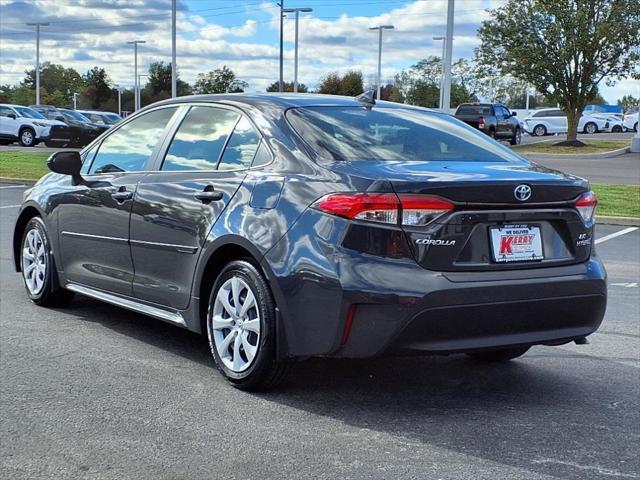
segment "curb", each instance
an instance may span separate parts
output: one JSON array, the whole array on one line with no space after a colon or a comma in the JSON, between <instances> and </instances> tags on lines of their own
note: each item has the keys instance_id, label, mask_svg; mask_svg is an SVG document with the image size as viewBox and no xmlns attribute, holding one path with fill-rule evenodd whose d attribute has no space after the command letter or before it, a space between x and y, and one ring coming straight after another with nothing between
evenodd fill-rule
<instances>
[{"instance_id":1,"label":"curb","mask_svg":"<svg viewBox=\"0 0 640 480\"><path fill-rule=\"evenodd\" d=\"M541 159L539 160L552 159L597 159L614 158L630 152L630 147L625 147L607 152L584 154L563 154L543 153L521 152L515 149L515 152L526 157L527 158L532 160Z\"/></svg>"},{"instance_id":2,"label":"curb","mask_svg":"<svg viewBox=\"0 0 640 480\"><path fill-rule=\"evenodd\" d=\"M597 223L607 225L612 225L635 226L640 226L640 218L638 217L609 216L604 216L596 215L595 218Z\"/></svg>"},{"instance_id":3,"label":"curb","mask_svg":"<svg viewBox=\"0 0 640 480\"><path fill-rule=\"evenodd\" d=\"M5 184L13 184L18 185L33 186L36 182L38 180L26 179L15 178L7 177L0 177L0 183Z\"/></svg>"}]
</instances>

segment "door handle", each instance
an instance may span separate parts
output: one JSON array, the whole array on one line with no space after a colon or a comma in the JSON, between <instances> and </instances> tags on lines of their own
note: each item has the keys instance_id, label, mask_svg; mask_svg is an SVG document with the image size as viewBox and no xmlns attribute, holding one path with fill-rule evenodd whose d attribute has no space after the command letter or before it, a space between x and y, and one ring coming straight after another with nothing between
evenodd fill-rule
<instances>
[{"instance_id":1,"label":"door handle","mask_svg":"<svg viewBox=\"0 0 640 480\"><path fill-rule=\"evenodd\" d=\"M119 187L118 191L110 195L115 200L120 203L122 203L133 198L133 192L129 191L126 190L126 187Z\"/></svg>"},{"instance_id":2,"label":"door handle","mask_svg":"<svg viewBox=\"0 0 640 480\"><path fill-rule=\"evenodd\" d=\"M223 193L219 191L215 191L211 185L208 185L203 191L195 193L194 196L197 199L206 204L212 201L218 201L223 199Z\"/></svg>"}]
</instances>

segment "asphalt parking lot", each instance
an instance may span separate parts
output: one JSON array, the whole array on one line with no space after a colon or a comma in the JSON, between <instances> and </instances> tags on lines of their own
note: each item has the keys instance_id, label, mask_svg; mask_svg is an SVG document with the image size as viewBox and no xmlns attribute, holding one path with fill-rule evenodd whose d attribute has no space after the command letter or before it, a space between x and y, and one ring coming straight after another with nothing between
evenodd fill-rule
<instances>
[{"instance_id":1,"label":"asphalt parking lot","mask_svg":"<svg viewBox=\"0 0 640 480\"><path fill-rule=\"evenodd\" d=\"M368 361L313 360L297 365L281 390L258 394L243 393L228 386L215 371L204 339L179 328L79 296L68 309L42 309L27 301L19 274L13 272L10 247L13 225L24 186L0 185L0 479L134 479L295 478L474 479L640 479L640 230L617 226L597 226L597 249L608 269L610 296L605 321L588 346L536 347L529 354L509 364L481 365L462 356L385 358Z\"/></svg>"}]
</instances>

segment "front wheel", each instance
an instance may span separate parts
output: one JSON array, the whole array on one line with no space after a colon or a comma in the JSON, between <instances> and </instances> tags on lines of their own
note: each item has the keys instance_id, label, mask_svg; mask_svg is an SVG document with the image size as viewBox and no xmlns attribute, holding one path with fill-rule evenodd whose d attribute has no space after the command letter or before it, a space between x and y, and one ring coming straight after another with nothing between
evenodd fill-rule
<instances>
[{"instance_id":1,"label":"front wheel","mask_svg":"<svg viewBox=\"0 0 640 480\"><path fill-rule=\"evenodd\" d=\"M587 134L593 134L598 133L598 128L596 124L592 122L588 122L585 126L584 129L584 133Z\"/></svg>"},{"instance_id":2,"label":"front wheel","mask_svg":"<svg viewBox=\"0 0 640 480\"><path fill-rule=\"evenodd\" d=\"M30 128L24 128L19 135L19 142L21 146L26 147L31 147L35 146L36 142L36 138L35 131Z\"/></svg>"},{"instance_id":3,"label":"front wheel","mask_svg":"<svg viewBox=\"0 0 640 480\"><path fill-rule=\"evenodd\" d=\"M612 127L612 133L622 133L623 131L622 127L618 125L616 125Z\"/></svg>"},{"instance_id":4,"label":"front wheel","mask_svg":"<svg viewBox=\"0 0 640 480\"><path fill-rule=\"evenodd\" d=\"M510 141L510 145L517 145L521 144L522 138L522 133L520 128L516 128L516 129L513 136L511 137Z\"/></svg>"},{"instance_id":5,"label":"front wheel","mask_svg":"<svg viewBox=\"0 0 640 480\"><path fill-rule=\"evenodd\" d=\"M524 355L530 348L530 346L524 346L522 347L516 347L492 350L470 353L467 355L476 360L487 362L504 362Z\"/></svg>"},{"instance_id":6,"label":"front wheel","mask_svg":"<svg viewBox=\"0 0 640 480\"><path fill-rule=\"evenodd\" d=\"M281 381L284 376L286 364L276 360L276 323L275 304L268 285L263 276L252 263L242 260L229 263L220 274L211 292L207 317L207 330L210 348L217 367L228 381L237 388L248 390L258 390L272 387Z\"/></svg>"},{"instance_id":7,"label":"front wheel","mask_svg":"<svg viewBox=\"0 0 640 480\"><path fill-rule=\"evenodd\" d=\"M23 233L20 256L23 281L28 295L35 304L42 306L66 306L74 296L73 292L60 288L57 284L56 269L45 225L40 217L34 217L29 222Z\"/></svg>"},{"instance_id":8,"label":"front wheel","mask_svg":"<svg viewBox=\"0 0 640 480\"><path fill-rule=\"evenodd\" d=\"M534 127L533 132L534 136L544 136L547 134L547 130L545 126L543 125L538 125Z\"/></svg>"}]
</instances>

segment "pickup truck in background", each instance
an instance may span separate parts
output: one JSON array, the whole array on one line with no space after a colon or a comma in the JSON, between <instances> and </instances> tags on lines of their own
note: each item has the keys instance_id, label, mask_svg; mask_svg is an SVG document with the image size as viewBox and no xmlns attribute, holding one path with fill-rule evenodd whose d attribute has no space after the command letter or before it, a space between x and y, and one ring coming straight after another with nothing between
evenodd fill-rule
<instances>
[{"instance_id":1,"label":"pickup truck in background","mask_svg":"<svg viewBox=\"0 0 640 480\"><path fill-rule=\"evenodd\" d=\"M454 115L458 119L496 139L505 140L509 140L511 145L517 145L521 143L522 135L522 129L514 111L513 114L507 107L501 104L481 103L464 103L459 105Z\"/></svg>"}]
</instances>

